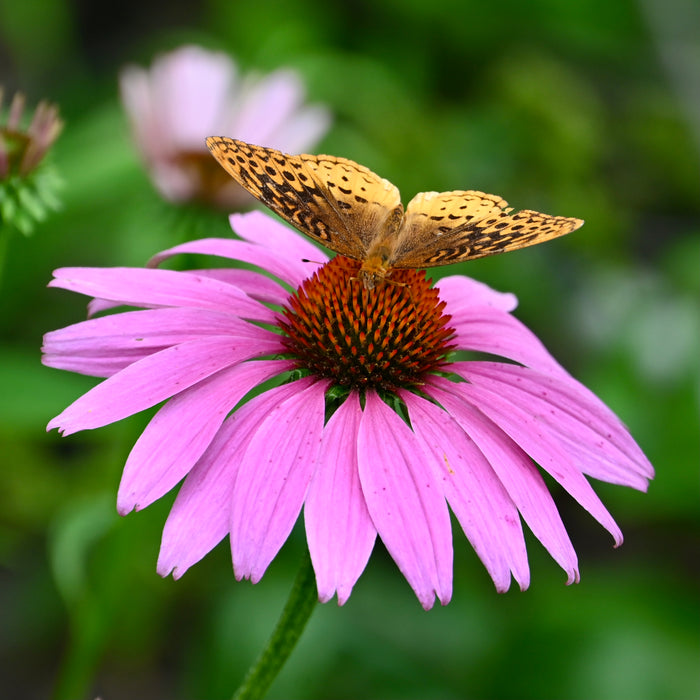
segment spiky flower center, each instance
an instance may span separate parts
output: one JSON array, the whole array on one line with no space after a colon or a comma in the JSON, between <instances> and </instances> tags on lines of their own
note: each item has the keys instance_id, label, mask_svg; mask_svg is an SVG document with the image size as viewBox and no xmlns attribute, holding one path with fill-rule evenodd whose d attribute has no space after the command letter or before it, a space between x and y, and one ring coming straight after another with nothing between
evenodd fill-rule
<instances>
[{"instance_id":1,"label":"spiky flower center","mask_svg":"<svg viewBox=\"0 0 700 700\"><path fill-rule=\"evenodd\" d=\"M395 270L390 279L368 291L358 278L360 262L337 255L332 261L322 267L291 296L280 325L285 334L283 342L299 368L332 380L334 384L351 388L375 388L393 392L400 388L409 388L422 384L425 373L440 369L453 347L449 344L455 333L448 325L451 316L442 314L445 304L422 272L411 270Z\"/></svg>"}]
</instances>

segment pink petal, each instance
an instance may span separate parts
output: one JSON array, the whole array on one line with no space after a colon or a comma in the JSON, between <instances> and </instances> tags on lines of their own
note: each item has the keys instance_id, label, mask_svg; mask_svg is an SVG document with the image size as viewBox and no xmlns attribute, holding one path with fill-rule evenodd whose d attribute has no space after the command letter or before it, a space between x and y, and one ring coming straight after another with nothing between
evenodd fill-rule
<instances>
[{"instance_id":1,"label":"pink petal","mask_svg":"<svg viewBox=\"0 0 700 700\"><path fill-rule=\"evenodd\" d=\"M185 253L212 255L229 258L255 265L274 275L295 289L320 266L316 263L321 263L327 258L319 249L265 215L256 211L245 215L233 215L232 224L239 230L249 231L254 230L256 234L263 235L262 229L269 231L269 241L260 245L239 240L221 239L203 239L182 244L161 252L152 258L148 263L149 267L155 267L174 255ZM287 233L283 236L278 235L276 227L286 229ZM309 262L302 262L308 253Z\"/></svg>"},{"instance_id":2,"label":"pink petal","mask_svg":"<svg viewBox=\"0 0 700 700\"><path fill-rule=\"evenodd\" d=\"M539 472L525 452L494 423L471 404L464 400L456 387L463 387L436 376L425 389L451 414L473 441L489 463L533 533L567 574L567 584L579 581L577 557L554 502Z\"/></svg>"},{"instance_id":3,"label":"pink petal","mask_svg":"<svg viewBox=\"0 0 700 700\"><path fill-rule=\"evenodd\" d=\"M558 439L562 448L574 459L581 471L601 480L645 490L654 474L653 468L627 430L614 413L590 392L572 378L565 382L518 366L486 362L460 363L457 371L468 380L521 405L527 405L529 411L548 426L553 437Z\"/></svg>"},{"instance_id":4,"label":"pink petal","mask_svg":"<svg viewBox=\"0 0 700 700\"><path fill-rule=\"evenodd\" d=\"M322 437L325 411L325 382L317 382L272 409L260 423L242 458L236 477L231 506L231 549L236 579L249 578L254 583L258 582L288 536L301 510L309 483L315 470Z\"/></svg>"},{"instance_id":5,"label":"pink petal","mask_svg":"<svg viewBox=\"0 0 700 700\"><path fill-rule=\"evenodd\" d=\"M353 587L368 562L376 537L376 530L369 515L360 483L357 458L357 444L359 424L362 414L357 393L353 391L343 404L337 409L324 428L318 465L307 494L304 509L307 539L317 581L320 602L328 602L337 591L339 605L343 605L349 597Z\"/></svg>"},{"instance_id":6,"label":"pink petal","mask_svg":"<svg viewBox=\"0 0 700 700\"><path fill-rule=\"evenodd\" d=\"M492 393L475 384L463 383L451 383L451 392L462 397L487 416L548 473L604 527L612 534L617 547L624 541L621 531L588 482L569 455L552 435L547 425L529 410L529 403L526 409L506 397ZM444 388L444 381L439 384Z\"/></svg>"},{"instance_id":7,"label":"pink petal","mask_svg":"<svg viewBox=\"0 0 700 700\"><path fill-rule=\"evenodd\" d=\"M485 284L470 278L459 275L441 278L434 285L439 291L439 297L447 303L446 312L454 316L474 308L484 306L498 309L505 312L512 312L517 306L517 298L514 294L495 291Z\"/></svg>"},{"instance_id":8,"label":"pink petal","mask_svg":"<svg viewBox=\"0 0 700 700\"><path fill-rule=\"evenodd\" d=\"M245 240L270 249L280 254L285 258L298 259L307 258L321 264L328 261L328 256L308 238L286 225L260 211L253 211L242 214L232 214L229 218L231 226L235 233ZM304 267L305 277L309 277L316 268L307 273L308 268Z\"/></svg>"},{"instance_id":9,"label":"pink petal","mask_svg":"<svg viewBox=\"0 0 700 700\"><path fill-rule=\"evenodd\" d=\"M232 315L205 309L177 308L131 311L82 322L45 334L42 350L45 354L43 361L44 365L107 377L141 358L172 345L213 335L230 335L238 340L247 338L254 342L261 338L270 338L267 332ZM101 368L109 373L104 374L96 372ZM79 367L93 371L81 371Z\"/></svg>"},{"instance_id":10,"label":"pink petal","mask_svg":"<svg viewBox=\"0 0 700 700\"><path fill-rule=\"evenodd\" d=\"M262 302L282 305L287 301L290 295L289 291L280 284L272 279L256 271L232 268L219 268L215 269L196 269L196 274L218 280L237 287L243 291L252 298Z\"/></svg>"},{"instance_id":11,"label":"pink petal","mask_svg":"<svg viewBox=\"0 0 700 700\"><path fill-rule=\"evenodd\" d=\"M372 391L368 391L358 437L358 458L360 479L367 506L375 526L384 544L426 610L432 607L436 594L443 606L450 601L452 590L452 538L449 514L441 486L435 477L420 443L408 426Z\"/></svg>"},{"instance_id":12,"label":"pink petal","mask_svg":"<svg viewBox=\"0 0 700 700\"><path fill-rule=\"evenodd\" d=\"M224 368L252 358L280 351L279 341L271 334L268 342L260 340L253 344L248 340L241 342L228 337L212 337L180 344L150 355L130 365L84 394L49 423L47 430L58 428L62 434L68 435L81 430L97 428L119 420L150 407L184 390Z\"/></svg>"},{"instance_id":13,"label":"pink petal","mask_svg":"<svg viewBox=\"0 0 700 700\"><path fill-rule=\"evenodd\" d=\"M315 380L308 378L300 380L271 389L250 400L226 420L209 447L185 479L172 508L164 529L157 569L160 575L165 576L172 572L175 579L182 576L188 568L200 560L230 532L231 503L235 479L244 451L269 413L290 398L309 387Z\"/></svg>"},{"instance_id":14,"label":"pink petal","mask_svg":"<svg viewBox=\"0 0 700 700\"><path fill-rule=\"evenodd\" d=\"M529 585L529 571L526 548L518 510L487 460L471 438L445 410L411 392L403 391L400 395L406 404L414 431L424 445L424 450L437 472L446 498L474 549L489 573L499 592L506 592L510 586L511 570L522 591Z\"/></svg>"},{"instance_id":15,"label":"pink petal","mask_svg":"<svg viewBox=\"0 0 700 700\"><path fill-rule=\"evenodd\" d=\"M62 268L54 271L55 279L49 283L48 287L59 287L90 296L137 306L191 307L212 309L259 321L274 322L275 316L271 310L247 296L244 292L231 285L191 273L186 273L168 270L133 268Z\"/></svg>"},{"instance_id":16,"label":"pink petal","mask_svg":"<svg viewBox=\"0 0 700 700\"><path fill-rule=\"evenodd\" d=\"M561 377L569 377L568 374L546 349L539 339L525 326L511 315L496 308L483 307L456 309L454 313L449 305L444 311L453 315L449 325L456 330L458 349L485 352L513 360L542 372Z\"/></svg>"},{"instance_id":17,"label":"pink petal","mask_svg":"<svg viewBox=\"0 0 700 700\"><path fill-rule=\"evenodd\" d=\"M172 489L190 470L217 434L226 416L251 389L275 375L294 368L290 361L269 361L251 361L224 369L174 397L163 406L150 422L134 446L125 465L119 490L117 507L120 514L125 515L134 509L139 510L146 507Z\"/></svg>"}]
</instances>

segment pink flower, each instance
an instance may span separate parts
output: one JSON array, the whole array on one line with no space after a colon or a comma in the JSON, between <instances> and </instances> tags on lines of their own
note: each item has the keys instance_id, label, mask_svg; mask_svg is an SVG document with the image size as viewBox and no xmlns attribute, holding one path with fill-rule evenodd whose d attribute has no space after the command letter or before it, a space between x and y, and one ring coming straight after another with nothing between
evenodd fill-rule
<instances>
[{"instance_id":1,"label":"pink flower","mask_svg":"<svg viewBox=\"0 0 700 700\"><path fill-rule=\"evenodd\" d=\"M448 504L500 592L509 589L511 575L524 590L530 578L521 520L525 522L566 573L569 584L580 579L576 554L541 474L545 471L610 532L617 546L622 542L621 532L585 477L645 490L654 470L616 416L554 360L535 336L511 315L516 299L463 276L445 277L432 288L420 272L395 270L392 281L369 291L354 279L360 263L339 256L323 266L302 259L327 260L310 242L260 212L230 217L241 240L204 239L177 246L154 257L153 266L178 253L201 253L251 263L282 281L250 270L212 269L178 272L161 269L59 269L50 285L93 296L92 312L119 304L141 308L88 320L45 336L45 365L106 378L48 424L65 435L105 425L165 401L144 431L127 460L117 498L121 515L148 506L184 479L164 529L157 571L177 578L229 535L235 578L258 582L286 539L302 509L320 600L346 602L379 536L425 608L450 601L452 589L452 536ZM450 361L452 350L477 351L509 360ZM271 379L275 384L241 404L248 393Z\"/></svg>"},{"instance_id":2,"label":"pink flower","mask_svg":"<svg viewBox=\"0 0 700 700\"><path fill-rule=\"evenodd\" d=\"M282 69L263 77L239 76L237 67L228 55L193 46L185 46L155 59L150 71L131 66L123 70L120 77L122 101L129 117L134 137L158 190L167 199L175 202L201 200L229 210L253 203L248 194L228 177L212 159L205 146L205 137L212 133L225 133L255 143L293 152L309 149L325 132L329 123L328 112L319 106L304 106L304 86L293 70Z\"/></svg>"}]
</instances>

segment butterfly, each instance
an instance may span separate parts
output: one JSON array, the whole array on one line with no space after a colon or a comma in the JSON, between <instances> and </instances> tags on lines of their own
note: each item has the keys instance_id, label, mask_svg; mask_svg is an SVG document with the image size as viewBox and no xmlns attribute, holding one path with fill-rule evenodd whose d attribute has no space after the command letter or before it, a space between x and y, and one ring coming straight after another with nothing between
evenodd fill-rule
<instances>
[{"instance_id":1,"label":"butterfly","mask_svg":"<svg viewBox=\"0 0 700 700\"><path fill-rule=\"evenodd\" d=\"M394 268L421 269L449 264L530 246L572 232L584 224L581 219L547 215L530 210L514 212L501 197L477 191L422 192L416 195L404 209L396 186L350 159L325 155L289 155L276 150L225 137L213 136L206 139L207 147L222 167L244 188L273 211L306 235L338 253L363 262L357 276L368 290L387 279Z\"/></svg>"}]
</instances>

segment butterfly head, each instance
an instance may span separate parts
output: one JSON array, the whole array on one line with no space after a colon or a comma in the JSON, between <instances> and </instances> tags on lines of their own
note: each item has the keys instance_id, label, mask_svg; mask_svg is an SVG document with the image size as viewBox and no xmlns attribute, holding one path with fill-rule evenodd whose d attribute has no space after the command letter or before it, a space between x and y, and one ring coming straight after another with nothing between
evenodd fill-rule
<instances>
[{"instance_id":1,"label":"butterfly head","mask_svg":"<svg viewBox=\"0 0 700 700\"><path fill-rule=\"evenodd\" d=\"M369 255L363 262L358 274L358 278L363 284L366 289L371 290L380 283L385 282L392 269L388 262L388 250L386 255L380 253Z\"/></svg>"}]
</instances>

